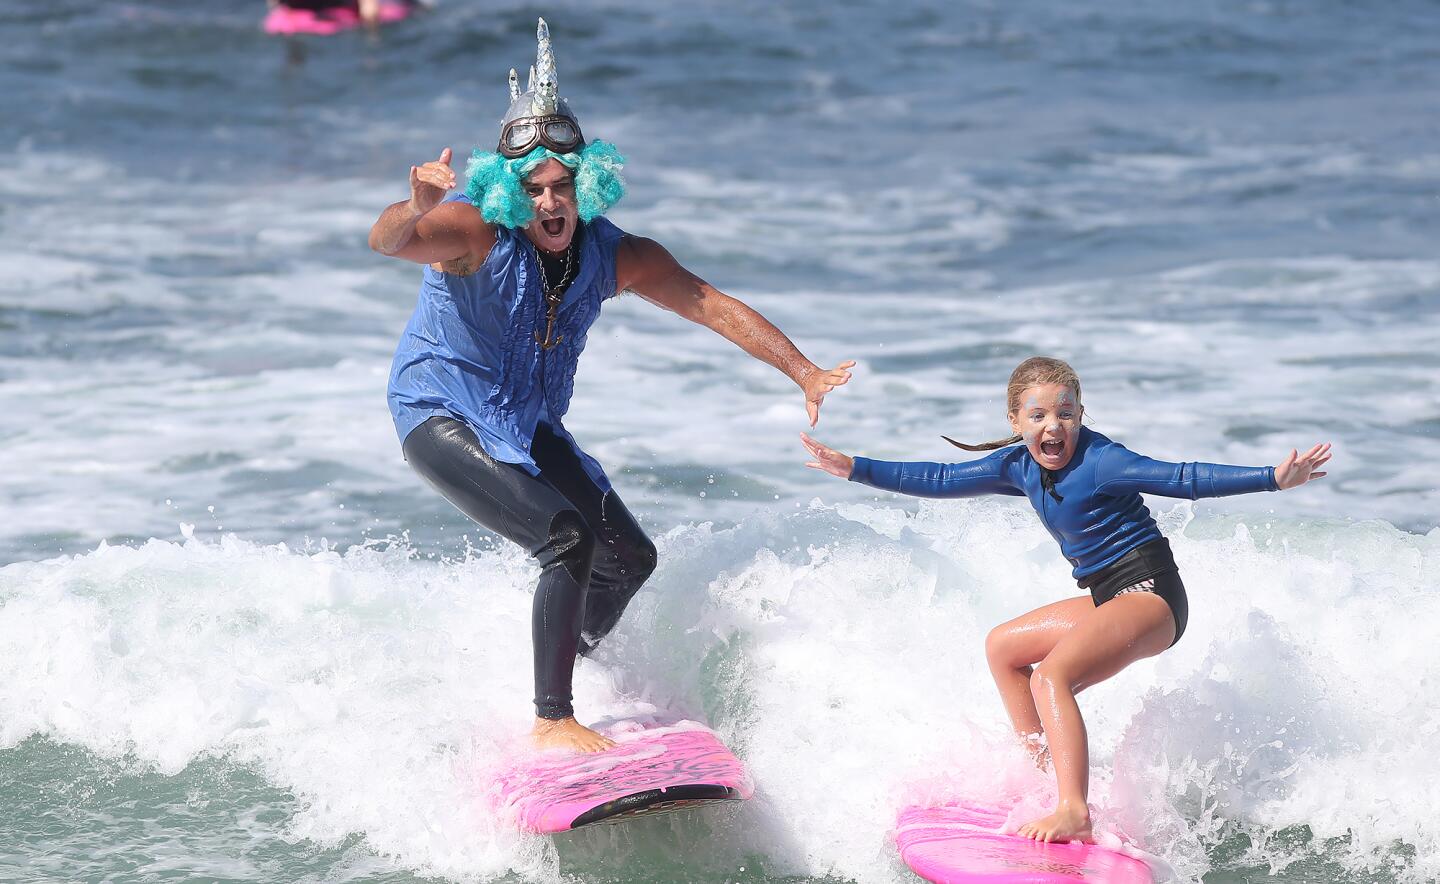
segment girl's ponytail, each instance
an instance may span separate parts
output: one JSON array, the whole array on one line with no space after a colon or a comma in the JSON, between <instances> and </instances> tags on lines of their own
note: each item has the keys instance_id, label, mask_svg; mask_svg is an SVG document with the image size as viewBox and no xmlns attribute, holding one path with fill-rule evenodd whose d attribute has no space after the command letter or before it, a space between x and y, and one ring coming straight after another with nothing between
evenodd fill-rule
<instances>
[{"instance_id":1,"label":"girl's ponytail","mask_svg":"<svg viewBox=\"0 0 1440 884\"><path fill-rule=\"evenodd\" d=\"M944 440L957 447L969 451L975 452L999 449L1022 441L1022 436L1014 435L1005 439L976 444L970 444L962 443L942 434Z\"/></svg>"}]
</instances>

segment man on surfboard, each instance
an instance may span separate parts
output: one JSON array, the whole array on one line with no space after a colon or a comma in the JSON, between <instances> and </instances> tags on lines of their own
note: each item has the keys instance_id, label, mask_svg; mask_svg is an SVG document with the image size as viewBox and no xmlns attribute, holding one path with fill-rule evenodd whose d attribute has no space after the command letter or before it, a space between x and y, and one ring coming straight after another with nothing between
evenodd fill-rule
<instances>
[{"instance_id":1,"label":"man on surfboard","mask_svg":"<svg viewBox=\"0 0 1440 884\"><path fill-rule=\"evenodd\" d=\"M568 408L578 357L603 301L627 291L713 330L786 375L801 388L812 427L826 393L849 381L851 361L826 371L808 360L783 333L757 312L686 270L657 242L622 232L603 215L625 192L619 173L624 161L612 143L584 140L578 119L559 95L548 29L542 18L537 29L538 53L527 90L521 93L515 70L510 71L510 102L496 152L475 150L468 165L465 193L445 198L456 182L449 149L410 172L411 196L386 208L370 230L370 246L383 254L426 265L417 308L400 341L389 380L389 402L406 460L465 515L527 549L541 565L532 618L537 745L594 752L613 744L574 719L571 684L575 654L586 654L616 625L627 603L654 569L656 550L624 505L598 463L582 451L561 421Z\"/></svg>"}]
</instances>

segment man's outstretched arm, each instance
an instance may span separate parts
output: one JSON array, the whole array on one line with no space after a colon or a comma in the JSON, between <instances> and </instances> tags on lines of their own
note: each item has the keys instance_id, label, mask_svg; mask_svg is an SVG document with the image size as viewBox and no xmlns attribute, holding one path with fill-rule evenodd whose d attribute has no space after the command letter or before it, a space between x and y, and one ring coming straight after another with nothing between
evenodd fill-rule
<instances>
[{"instance_id":1,"label":"man's outstretched arm","mask_svg":"<svg viewBox=\"0 0 1440 884\"><path fill-rule=\"evenodd\" d=\"M713 330L743 349L748 354L778 369L798 385L805 393L807 414L812 427L817 423L820 406L826 394L849 381L854 361L846 361L831 369L823 369L804 356L788 337L762 315L742 302L721 292L680 265L664 247L647 238L628 236L617 246L617 289L633 291L648 301Z\"/></svg>"}]
</instances>

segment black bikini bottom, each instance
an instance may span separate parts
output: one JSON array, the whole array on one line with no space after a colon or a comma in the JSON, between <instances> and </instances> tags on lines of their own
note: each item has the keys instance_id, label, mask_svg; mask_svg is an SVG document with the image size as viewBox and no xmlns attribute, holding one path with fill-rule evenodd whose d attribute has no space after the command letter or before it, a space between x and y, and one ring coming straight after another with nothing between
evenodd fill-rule
<instances>
[{"instance_id":1,"label":"black bikini bottom","mask_svg":"<svg viewBox=\"0 0 1440 884\"><path fill-rule=\"evenodd\" d=\"M1134 592L1148 592L1159 596L1170 608L1175 624L1175 635L1170 646L1178 642L1186 627L1188 619L1188 603L1187 596L1167 540L1161 538L1135 548L1110 565L1079 580L1079 586L1089 590L1097 607L1119 595Z\"/></svg>"}]
</instances>

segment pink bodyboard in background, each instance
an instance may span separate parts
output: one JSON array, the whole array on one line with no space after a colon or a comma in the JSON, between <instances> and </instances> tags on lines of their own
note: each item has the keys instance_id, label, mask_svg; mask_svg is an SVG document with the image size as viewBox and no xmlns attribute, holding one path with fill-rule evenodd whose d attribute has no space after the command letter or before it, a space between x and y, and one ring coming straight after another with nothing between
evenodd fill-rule
<instances>
[{"instance_id":1,"label":"pink bodyboard in background","mask_svg":"<svg viewBox=\"0 0 1440 884\"><path fill-rule=\"evenodd\" d=\"M693 722L683 721L669 726L641 729L626 733L606 733L619 744L606 752L591 754L549 752L533 753L515 761L497 775L499 812L511 815L522 830L549 834L592 824L723 801L748 799L755 790L746 768L710 729Z\"/></svg>"},{"instance_id":2,"label":"pink bodyboard in background","mask_svg":"<svg viewBox=\"0 0 1440 884\"><path fill-rule=\"evenodd\" d=\"M1145 862L1111 848L1078 842L1045 844L1001 832L1008 816L1004 810L962 804L942 807L913 807L902 810L897 823L896 839L903 862L925 880L939 884L1066 884L1073 882L1104 882L1108 884L1152 884L1154 878Z\"/></svg>"},{"instance_id":3,"label":"pink bodyboard in background","mask_svg":"<svg viewBox=\"0 0 1440 884\"><path fill-rule=\"evenodd\" d=\"M358 27L362 23L358 13L350 7L339 7L318 12L304 9L293 9L282 5L271 8L263 22L262 28L267 34L282 35L308 34L313 35L329 35ZM379 18L380 23L389 23L402 20L410 15L412 8L410 4L397 2L383 2L380 7Z\"/></svg>"}]
</instances>

